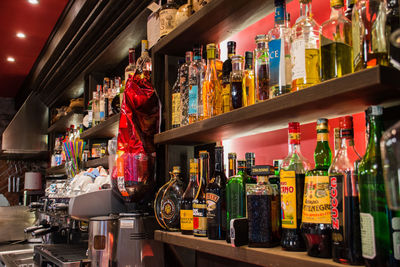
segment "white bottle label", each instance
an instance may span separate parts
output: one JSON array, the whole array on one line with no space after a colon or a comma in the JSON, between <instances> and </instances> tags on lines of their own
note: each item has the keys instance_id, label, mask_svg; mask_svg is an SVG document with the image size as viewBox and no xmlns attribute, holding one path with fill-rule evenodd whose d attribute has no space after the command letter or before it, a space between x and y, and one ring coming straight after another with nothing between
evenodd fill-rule
<instances>
[{"instance_id":1,"label":"white bottle label","mask_svg":"<svg viewBox=\"0 0 400 267\"><path fill-rule=\"evenodd\" d=\"M293 68L292 69L292 80L296 80L297 79L306 77L305 53L305 43L303 39L299 39L294 41L293 42L291 48L291 56Z\"/></svg>"},{"instance_id":2,"label":"white bottle label","mask_svg":"<svg viewBox=\"0 0 400 267\"><path fill-rule=\"evenodd\" d=\"M166 35L173 30L176 26L176 21L175 16L176 18L177 9L165 9L160 11L160 36L162 36Z\"/></svg>"},{"instance_id":3,"label":"white bottle label","mask_svg":"<svg viewBox=\"0 0 400 267\"><path fill-rule=\"evenodd\" d=\"M374 223L374 219L372 215L368 213L360 213L361 236L362 242L362 253L363 257L369 259L373 259L376 257L375 236Z\"/></svg>"}]
</instances>

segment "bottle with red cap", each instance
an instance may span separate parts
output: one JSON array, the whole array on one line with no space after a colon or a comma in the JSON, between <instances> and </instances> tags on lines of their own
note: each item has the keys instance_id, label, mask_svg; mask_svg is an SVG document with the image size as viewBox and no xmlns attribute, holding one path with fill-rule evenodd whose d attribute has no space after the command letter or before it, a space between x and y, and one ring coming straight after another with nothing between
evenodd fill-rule
<instances>
[{"instance_id":1,"label":"bottle with red cap","mask_svg":"<svg viewBox=\"0 0 400 267\"><path fill-rule=\"evenodd\" d=\"M329 170L331 205L332 239L332 256L334 261L345 264L359 265L364 263L361 250L360 212L359 208L358 185L358 179L357 175L358 169L358 165L361 159L354 146L353 121L352 116L340 117L339 126L340 146Z\"/></svg>"},{"instance_id":2,"label":"bottle with red cap","mask_svg":"<svg viewBox=\"0 0 400 267\"><path fill-rule=\"evenodd\" d=\"M305 243L300 229L302 213L303 199L305 175L306 171L310 169L310 162L300 153L300 124L297 122L289 123L289 154L283 161L281 166L280 175L281 201L281 212L282 234L281 245L284 250L293 251L305 251L306 249Z\"/></svg>"}]
</instances>

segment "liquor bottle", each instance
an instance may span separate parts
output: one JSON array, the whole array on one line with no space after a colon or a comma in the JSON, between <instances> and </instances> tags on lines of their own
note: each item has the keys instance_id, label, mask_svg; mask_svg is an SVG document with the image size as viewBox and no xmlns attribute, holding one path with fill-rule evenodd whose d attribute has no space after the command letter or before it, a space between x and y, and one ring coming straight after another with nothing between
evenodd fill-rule
<instances>
[{"instance_id":1,"label":"liquor bottle","mask_svg":"<svg viewBox=\"0 0 400 267\"><path fill-rule=\"evenodd\" d=\"M245 106L251 105L255 103L255 82L253 66L253 52L247 51L245 53L245 66L243 83L244 83L243 87L245 88L247 101L245 104Z\"/></svg>"},{"instance_id":2,"label":"liquor bottle","mask_svg":"<svg viewBox=\"0 0 400 267\"><path fill-rule=\"evenodd\" d=\"M390 38L394 38L393 37L393 33L400 28L400 13L399 4L398 0L387 0L387 21L386 25L387 29L387 32L390 36ZM392 39L389 43L390 47L389 48L389 60L391 65L395 67L400 68L400 48L393 45L393 39ZM397 39L395 42L398 43Z\"/></svg>"},{"instance_id":3,"label":"liquor bottle","mask_svg":"<svg viewBox=\"0 0 400 267\"><path fill-rule=\"evenodd\" d=\"M109 106L110 100L109 101L110 95L109 97L109 92L111 93L113 87L114 82L112 81L110 81L110 87L108 88L103 88L104 100L104 116L106 120L108 118L110 114L109 110Z\"/></svg>"},{"instance_id":4,"label":"liquor bottle","mask_svg":"<svg viewBox=\"0 0 400 267\"><path fill-rule=\"evenodd\" d=\"M165 190L162 197L161 202L161 214L162 220L165 225L169 231L180 231L180 205L183 193L184 193L184 185L180 177L180 166L174 166L173 169L171 181L170 181L168 186Z\"/></svg>"},{"instance_id":5,"label":"liquor bottle","mask_svg":"<svg viewBox=\"0 0 400 267\"><path fill-rule=\"evenodd\" d=\"M345 12L345 17L351 21L352 19L352 14L355 1L356 0L346 0L346 6L347 8Z\"/></svg>"},{"instance_id":6,"label":"liquor bottle","mask_svg":"<svg viewBox=\"0 0 400 267\"><path fill-rule=\"evenodd\" d=\"M203 107L202 90L204 79L205 72L204 71L205 66L201 59L201 49L197 44L194 48L194 59L189 66L189 107L188 111L189 117L189 124L203 119Z\"/></svg>"},{"instance_id":7,"label":"liquor bottle","mask_svg":"<svg viewBox=\"0 0 400 267\"><path fill-rule=\"evenodd\" d=\"M193 11L193 0L188 0L187 3L180 6L176 14L176 26L180 25L181 24L185 21L192 15Z\"/></svg>"},{"instance_id":8,"label":"liquor bottle","mask_svg":"<svg viewBox=\"0 0 400 267\"><path fill-rule=\"evenodd\" d=\"M319 83L320 81L320 62L319 43L320 27L312 17L311 4L311 0L300 0L300 15L292 29L291 59L293 68L292 69L292 91L297 91Z\"/></svg>"},{"instance_id":9,"label":"liquor bottle","mask_svg":"<svg viewBox=\"0 0 400 267\"><path fill-rule=\"evenodd\" d=\"M224 170L224 163L223 159L224 155L222 146L215 146L215 165L214 172L206 188L207 212L207 231L209 239L218 240L224 240L226 237L226 230L227 232L226 223L226 183L227 179Z\"/></svg>"},{"instance_id":10,"label":"liquor bottle","mask_svg":"<svg viewBox=\"0 0 400 267\"><path fill-rule=\"evenodd\" d=\"M229 153L228 156L229 165L228 170L228 176L229 178L235 176L237 172L237 165L236 160L237 162L237 157L236 153Z\"/></svg>"},{"instance_id":11,"label":"liquor bottle","mask_svg":"<svg viewBox=\"0 0 400 267\"><path fill-rule=\"evenodd\" d=\"M127 82L129 78L129 76L133 76L135 72L136 68L135 55L135 49L133 48L129 48L129 64L125 69L125 82Z\"/></svg>"},{"instance_id":12,"label":"liquor bottle","mask_svg":"<svg viewBox=\"0 0 400 267\"><path fill-rule=\"evenodd\" d=\"M342 76L353 72L352 59L352 24L344 15L343 5L343 0L331 0L331 12L329 20L328 20L321 25L320 45L321 47L321 68L322 80L325 81L330 79L342 77Z\"/></svg>"},{"instance_id":13,"label":"liquor bottle","mask_svg":"<svg viewBox=\"0 0 400 267\"><path fill-rule=\"evenodd\" d=\"M289 152L287 157L283 161L281 166L280 177L281 203L281 216L282 234L281 245L284 250L295 251L303 251L306 249L304 240L301 234L300 228L302 212L304 187L305 173L310 167L308 160L303 157L300 151L300 126L298 122L289 123Z\"/></svg>"},{"instance_id":14,"label":"liquor bottle","mask_svg":"<svg viewBox=\"0 0 400 267\"><path fill-rule=\"evenodd\" d=\"M203 105L204 119L206 119L217 115L222 114L222 92L216 69L215 58L216 45L212 43L207 45L207 68L204 80L202 93L203 101Z\"/></svg>"},{"instance_id":15,"label":"liquor bottle","mask_svg":"<svg viewBox=\"0 0 400 267\"><path fill-rule=\"evenodd\" d=\"M239 168L237 176L230 177L226 186L226 191L227 213L227 219L226 223L227 225L227 229L230 229L230 223L231 219L239 218L243 218L246 216L245 205L245 183L244 179L246 168L246 160L238 160L238 168ZM226 239L229 244L230 242L230 235L229 230L226 234Z\"/></svg>"},{"instance_id":16,"label":"liquor bottle","mask_svg":"<svg viewBox=\"0 0 400 267\"><path fill-rule=\"evenodd\" d=\"M354 146L353 121L351 116L340 117L339 126L340 146L329 170L331 206L332 240L332 257L335 262L354 265L361 265L364 261L362 257L361 248L360 215L358 189L358 180L357 165L361 159ZM351 162L350 158L356 158L355 162Z\"/></svg>"},{"instance_id":17,"label":"liquor bottle","mask_svg":"<svg viewBox=\"0 0 400 267\"><path fill-rule=\"evenodd\" d=\"M161 7L159 15L160 17L160 38L164 37L165 36L173 30L174 30L177 25L176 22L176 15L178 10L178 6L176 4L174 0L167 0L167 2Z\"/></svg>"},{"instance_id":18,"label":"liquor bottle","mask_svg":"<svg viewBox=\"0 0 400 267\"><path fill-rule=\"evenodd\" d=\"M366 266L394 266L393 251L391 240L391 232L389 219L391 215L388 208L385 193L385 188L383 176L383 168L381 158L381 151L379 143L382 136L383 128L383 122L382 118L383 110L381 106L370 106L367 111L369 123L369 137L366 152L359 166L359 183L360 205L360 218L361 230L362 252ZM399 218L394 218L390 221L395 222L400 220Z\"/></svg>"},{"instance_id":19,"label":"liquor bottle","mask_svg":"<svg viewBox=\"0 0 400 267\"><path fill-rule=\"evenodd\" d=\"M275 97L287 93L291 91L291 85L292 81L291 74L290 38L290 29L287 25L286 14L286 0L275 0L275 27L268 32L269 70L269 80L270 96Z\"/></svg>"},{"instance_id":20,"label":"liquor bottle","mask_svg":"<svg viewBox=\"0 0 400 267\"><path fill-rule=\"evenodd\" d=\"M97 85L97 87L96 91L93 92L93 119L94 121L93 126L94 126L98 125L100 121L99 104L99 94L98 92L100 91L101 85Z\"/></svg>"},{"instance_id":21,"label":"liquor bottle","mask_svg":"<svg viewBox=\"0 0 400 267\"><path fill-rule=\"evenodd\" d=\"M232 70L232 57L235 55L236 51L236 42L230 40L227 44L228 54L228 58L224 61L223 65L222 76L222 83L221 81L222 90L223 112L225 113L231 111L231 92L230 81L230 77Z\"/></svg>"},{"instance_id":22,"label":"liquor bottle","mask_svg":"<svg viewBox=\"0 0 400 267\"><path fill-rule=\"evenodd\" d=\"M222 77L223 63L220 58L220 52L221 54L220 45L219 43L216 48L215 57L216 55L215 61L217 76L221 86L221 91L222 89Z\"/></svg>"},{"instance_id":23,"label":"liquor bottle","mask_svg":"<svg viewBox=\"0 0 400 267\"><path fill-rule=\"evenodd\" d=\"M269 98L269 61L267 43L267 38L264 34L262 35L257 35L255 39L256 43L256 48L254 53L255 55L255 72L256 94L256 102L260 102Z\"/></svg>"},{"instance_id":24,"label":"liquor bottle","mask_svg":"<svg viewBox=\"0 0 400 267\"><path fill-rule=\"evenodd\" d=\"M231 87L231 98L232 108L235 109L240 108L244 106L244 103L247 103L247 99L245 93L245 88L243 88L243 81L244 77L243 66L243 57L239 55L236 55L232 57L232 70L230 79Z\"/></svg>"},{"instance_id":25,"label":"liquor bottle","mask_svg":"<svg viewBox=\"0 0 400 267\"><path fill-rule=\"evenodd\" d=\"M105 107L104 94L102 89L100 85L98 92L99 106L99 121L101 122L105 120Z\"/></svg>"},{"instance_id":26,"label":"liquor bottle","mask_svg":"<svg viewBox=\"0 0 400 267\"><path fill-rule=\"evenodd\" d=\"M152 61L149 55L148 48L148 41L146 40L142 40L141 43L141 55L138 59L136 63L136 68L142 79L145 78L148 80L150 80L151 73L152 69Z\"/></svg>"},{"instance_id":27,"label":"liquor bottle","mask_svg":"<svg viewBox=\"0 0 400 267\"><path fill-rule=\"evenodd\" d=\"M90 128L93 127L93 99L89 101L88 106L88 127L86 128Z\"/></svg>"},{"instance_id":28,"label":"liquor bottle","mask_svg":"<svg viewBox=\"0 0 400 267\"><path fill-rule=\"evenodd\" d=\"M378 65L389 66L388 55L388 41L386 35L386 21L387 17L386 0L357 0L353 9L352 20L353 53L353 62L354 70L357 71L362 69Z\"/></svg>"},{"instance_id":29,"label":"liquor bottle","mask_svg":"<svg viewBox=\"0 0 400 267\"><path fill-rule=\"evenodd\" d=\"M257 183L256 178L252 176L251 171L253 167L254 165L255 167L255 153L251 152L247 152L245 153L246 165L246 178L245 183L248 184L255 184Z\"/></svg>"},{"instance_id":30,"label":"liquor bottle","mask_svg":"<svg viewBox=\"0 0 400 267\"><path fill-rule=\"evenodd\" d=\"M193 234L193 201L195 196L198 189L197 179L198 175L198 159L190 159L190 176L189 183L182 197L181 204L180 212L180 216L181 230L182 234L191 235Z\"/></svg>"},{"instance_id":31,"label":"liquor bottle","mask_svg":"<svg viewBox=\"0 0 400 267\"><path fill-rule=\"evenodd\" d=\"M188 125L189 123L189 67L192 61L193 56L193 52L189 51L190 52L186 52L185 61L185 62L181 67L179 71L180 79L179 77L179 82L181 101L180 106L181 104L181 123L180 121L181 126Z\"/></svg>"},{"instance_id":32,"label":"liquor bottle","mask_svg":"<svg viewBox=\"0 0 400 267\"><path fill-rule=\"evenodd\" d=\"M180 127L181 117L181 96L180 91L181 93L180 84L180 68L183 63L184 63L183 60L179 59L178 61L177 78L172 88L172 121L172 128L176 128Z\"/></svg>"},{"instance_id":33,"label":"liquor bottle","mask_svg":"<svg viewBox=\"0 0 400 267\"><path fill-rule=\"evenodd\" d=\"M207 215L206 190L206 184L208 179L209 173L209 155L207 151L200 151L199 154L200 158L199 167L199 182L198 189L194 198L193 203L193 232L194 236L203 237L207 237Z\"/></svg>"},{"instance_id":34,"label":"liquor bottle","mask_svg":"<svg viewBox=\"0 0 400 267\"><path fill-rule=\"evenodd\" d=\"M329 144L329 139L328 120L321 118L317 120L317 143L314 154L315 166L313 170L306 172L304 190L303 204L302 221L301 229L305 239L308 255L314 257L327 258L331 258L332 254L331 239L331 224L329 178L328 171L331 164L332 158L331 150Z\"/></svg>"}]
</instances>

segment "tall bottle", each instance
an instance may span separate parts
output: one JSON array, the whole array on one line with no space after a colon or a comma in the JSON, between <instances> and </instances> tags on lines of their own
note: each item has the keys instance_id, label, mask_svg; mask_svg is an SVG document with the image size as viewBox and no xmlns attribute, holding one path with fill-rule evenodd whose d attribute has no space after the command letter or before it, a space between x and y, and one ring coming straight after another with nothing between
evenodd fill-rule
<instances>
[{"instance_id":1,"label":"tall bottle","mask_svg":"<svg viewBox=\"0 0 400 267\"><path fill-rule=\"evenodd\" d=\"M309 256L324 258L330 258L332 253L331 248L331 225L330 200L329 181L328 170L331 164L332 158L331 150L329 144L329 140L328 119L317 119L317 143L314 154L315 168L306 173L304 191L302 219L301 229L306 241L307 252Z\"/></svg>"},{"instance_id":2,"label":"tall bottle","mask_svg":"<svg viewBox=\"0 0 400 267\"><path fill-rule=\"evenodd\" d=\"M291 91L291 82L292 84L291 72L290 39L290 28L287 27L286 18L286 0L275 0L275 27L269 31L268 36L269 66L270 97L275 97L287 93Z\"/></svg>"},{"instance_id":3,"label":"tall bottle","mask_svg":"<svg viewBox=\"0 0 400 267\"><path fill-rule=\"evenodd\" d=\"M187 235L193 235L193 201L196 195L198 188L197 180L198 176L198 159L190 159L190 174L189 183L182 197L180 211L181 233Z\"/></svg>"},{"instance_id":4,"label":"tall bottle","mask_svg":"<svg viewBox=\"0 0 400 267\"><path fill-rule=\"evenodd\" d=\"M167 1L161 8L159 13L160 21L160 39L168 34L173 30L174 30L177 25L176 20L176 14L178 10L178 6L175 2L174 0L167 0Z\"/></svg>"},{"instance_id":5,"label":"tall bottle","mask_svg":"<svg viewBox=\"0 0 400 267\"><path fill-rule=\"evenodd\" d=\"M387 205L383 175L383 170L381 158L381 151L379 143L383 132L383 122L382 118L383 110L381 106L370 106L367 111L369 124L369 137L366 152L359 166L360 219L361 229L362 253L367 266L394 266L393 250L390 235L390 224L389 219L391 215ZM398 222L400 218L393 218L391 221Z\"/></svg>"},{"instance_id":6,"label":"tall bottle","mask_svg":"<svg viewBox=\"0 0 400 267\"><path fill-rule=\"evenodd\" d=\"M345 12L345 17L351 21L352 19L352 14L355 1L356 0L346 0L346 6L347 8Z\"/></svg>"},{"instance_id":7,"label":"tall bottle","mask_svg":"<svg viewBox=\"0 0 400 267\"><path fill-rule=\"evenodd\" d=\"M228 153L228 176L229 178L235 176L237 172L237 157L236 153Z\"/></svg>"},{"instance_id":8,"label":"tall bottle","mask_svg":"<svg viewBox=\"0 0 400 267\"><path fill-rule=\"evenodd\" d=\"M236 42L232 41L227 42L228 58L224 61L222 71L222 80L221 84L222 90L223 112L227 112L231 111L231 96L230 75L232 71L232 58L236 53Z\"/></svg>"},{"instance_id":9,"label":"tall bottle","mask_svg":"<svg viewBox=\"0 0 400 267\"><path fill-rule=\"evenodd\" d=\"M206 191L206 184L208 180L209 176L209 155L207 151L200 151L199 172L200 170L199 177L199 182L198 189L194 198L193 203L193 232L194 236L203 237L207 237L207 214Z\"/></svg>"},{"instance_id":10,"label":"tall bottle","mask_svg":"<svg viewBox=\"0 0 400 267\"><path fill-rule=\"evenodd\" d=\"M397 0L387 0L387 10L388 8L387 17L387 21L386 25L387 29L387 33L388 33L390 37L394 32L400 28L400 16L399 1ZM389 48L389 60L391 65L400 68L400 48L393 45L391 40L391 42L389 42L390 47Z\"/></svg>"},{"instance_id":11,"label":"tall bottle","mask_svg":"<svg viewBox=\"0 0 400 267\"><path fill-rule=\"evenodd\" d=\"M353 9L352 20L353 52L353 66L356 71L366 68L378 65L389 66L388 55L388 48L389 46L386 34L386 23L387 15L386 0L357 0Z\"/></svg>"},{"instance_id":12,"label":"tall bottle","mask_svg":"<svg viewBox=\"0 0 400 267\"><path fill-rule=\"evenodd\" d=\"M148 80L150 80L152 68L152 61L149 55L148 48L148 41L146 40L142 40L141 43L141 55L138 59L136 63L136 68L142 79L145 78Z\"/></svg>"},{"instance_id":13,"label":"tall bottle","mask_svg":"<svg viewBox=\"0 0 400 267\"><path fill-rule=\"evenodd\" d=\"M105 119L105 97L104 92L100 85L98 93L99 99L99 118L100 122L104 121ZM103 88L107 88L105 85Z\"/></svg>"},{"instance_id":14,"label":"tall bottle","mask_svg":"<svg viewBox=\"0 0 400 267\"><path fill-rule=\"evenodd\" d=\"M351 116L340 117L339 128L340 146L329 170L331 205L332 239L332 257L335 262L354 265L361 265L364 261L362 257L361 248L360 215L358 189L358 164L361 158L355 149L354 144L353 121ZM350 158L357 159L353 162Z\"/></svg>"},{"instance_id":15,"label":"tall bottle","mask_svg":"<svg viewBox=\"0 0 400 267\"><path fill-rule=\"evenodd\" d=\"M189 117L189 124L203 119L203 107L202 90L205 72L204 74L204 64L201 59L201 50L200 46L194 46L194 59L189 66L189 107L188 111Z\"/></svg>"},{"instance_id":16,"label":"tall bottle","mask_svg":"<svg viewBox=\"0 0 400 267\"><path fill-rule=\"evenodd\" d=\"M207 45L207 68L204 80L202 93L203 101L203 105L204 119L206 119L217 115L222 114L222 92L220 82L218 78L215 61L216 55L216 45L212 43Z\"/></svg>"},{"instance_id":17,"label":"tall bottle","mask_svg":"<svg viewBox=\"0 0 400 267\"><path fill-rule=\"evenodd\" d=\"M178 60L177 78L172 88L172 97L171 101L172 105L172 114L171 123L172 128L176 128L180 127L181 117L182 113L181 103L181 99L180 78L180 72L181 66L183 63L181 59Z\"/></svg>"},{"instance_id":18,"label":"tall bottle","mask_svg":"<svg viewBox=\"0 0 400 267\"><path fill-rule=\"evenodd\" d=\"M135 72L136 68L135 55L135 49L133 48L129 48L129 64L125 69L125 82L127 82L129 77L129 76L133 76Z\"/></svg>"},{"instance_id":19,"label":"tall bottle","mask_svg":"<svg viewBox=\"0 0 400 267\"><path fill-rule=\"evenodd\" d=\"M289 123L289 154L283 161L281 166L280 175L281 203L281 216L282 234L281 245L283 249L291 251L302 251L306 250L305 242L301 234L300 226L302 214L305 173L310 167L308 160L303 157L300 150L300 126L298 122Z\"/></svg>"},{"instance_id":20,"label":"tall bottle","mask_svg":"<svg viewBox=\"0 0 400 267\"><path fill-rule=\"evenodd\" d=\"M226 183L227 179L224 170L224 163L223 159L224 157L223 150L223 146L215 146L215 165L214 172L206 188L207 212L207 231L209 239L220 240L224 240L226 237L226 230L227 232L226 223Z\"/></svg>"},{"instance_id":21,"label":"tall bottle","mask_svg":"<svg viewBox=\"0 0 400 267\"><path fill-rule=\"evenodd\" d=\"M97 85L97 87L96 91L93 91L92 108L93 116L93 120L92 125L93 127L97 125L99 123L100 119L99 112L98 93L97 93L99 85Z\"/></svg>"},{"instance_id":22,"label":"tall bottle","mask_svg":"<svg viewBox=\"0 0 400 267\"><path fill-rule=\"evenodd\" d=\"M246 102L247 104L246 92L244 87L243 86L244 73L243 70L243 57L239 55L236 55L232 57L232 69L230 81L231 83L231 98L232 108L235 109L243 107Z\"/></svg>"},{"instance_id":23,"label":"tall bottle","mask_svg":"<svg viewBox=\"0 0 400 267\"><path fill-rule=\"evenodd\" d=\"M344 5L343 0L331 0L331 12L329 20L328 20L321 25L320 45L321 47L321 72L322 76L321 79L326 81L330 79L342 77L342 76L353 72L352 55L352 24L345 16L343 7Z\"/></svg>"},{"instance_id":24,"label":"tall bottle","mask_svg":"<svg viewBox=\"0 0 400 267\"><path fill-rule=\"evenodd\" d=\"M189 67L192 61L193 56L193 52L189 51L186 54L185 58L185 62L181 67L179 71L179 73L180 77L179 82L181 101L180 106L181 104L181 123L180 121L181 126L188 125L189 123Z\"/></svg>"},{"instance_id":25,"label":"tall bottle","mask_svg":"<svg viewBox=\"0 0 400 267\"><path fill-rule=\"evenodd\" d=\"M245 104L246 107L255 103L255 82L253 66L253 52L247 51L245 53L245 64L244 73L243 86L245 89L247 102L243 104Z\"/></svg>"},{"instance_id":26,"label":"tall bottle","mask_svg":"<svg viewBox=\"0 0 400 267\"><path fill-rule=\"evenodd\" d=\"M257 35L255 39L256 43L256 48L254 53L255 55L255 72L256 94L256 102L260 102L269 98L269 59L268 54L267 39L266 35Z\"/></svg>"},{"instance_id":27,"label":"tall bottle","mask_svg":"<svg viewBox=\"0 0 400 267\"><path fill-rule=\"evenodd\" d=\"M300 15L292 29L291 59L292 63L292 91L297 91L319 83L320 81L320 62L319 43L320 27L312 17L311 4L311 0L300 0Z\"/></svg>"}]
</instances>

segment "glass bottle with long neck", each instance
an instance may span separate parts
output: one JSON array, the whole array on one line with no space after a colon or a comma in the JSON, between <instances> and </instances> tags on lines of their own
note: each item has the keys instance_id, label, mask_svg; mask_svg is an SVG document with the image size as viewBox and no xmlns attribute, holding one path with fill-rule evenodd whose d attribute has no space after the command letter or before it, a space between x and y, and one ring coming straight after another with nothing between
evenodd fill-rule
<instances>
[{"instance_id":1,"label":"glass bottle with long neck","mask_svg":"<svg viewBox=\"0 0 400 267\"><path fill-rule=\"evenodd\" d=\"M189 51L186 54L185 58L185 62L181 67L179 73L179 77L180 76L179 82L181 101L181 123L180 121L181 126L188 125L189 123L189 112L188 114L189 108L189 67L192 61L193 56L193 52Z\"/></svg>"},{"instance_id":2,"label":"glass bottle with long neck","mask_svg":"<svg viewBox=\"0 0 400 267\"><path fill-rule=\"evenodd\" d=\"M224 61L222 69L222 80L221 84L222 90L223 112L227 112L231 111L232 107L231 102L231 98L230 75L232 71L232 57L235 55L236 51L236 42L232 41L227 42L228 58Z\"/></svg>"},{"instance_id":3,"label":"glass bottle with long neck","mask_svg":"<svg viewBox=\"0 0 400 267\"><path fill-rule=\"evenodd\" d=\"M308 161L300 152L300 124L297 122L289 123L289 154L283 161L281 166L280 175L281 203L281 216L282 234L281 245L284 250L295 251L305 251L306 249L305 243L301 233L300 227L302 214L305 172L311 167Z\"/></svg>"},{"instance_id":4,"label":"glass bottle with long neck","mask_svg":"<svg viewBox=\"0 0 400 267\"><path fill-rule=\"evenodd\" d=\"M379 65L387 66L389 65L388 56L388 46L389 46L386 34L386 23L387 15L386 0L357 0L353 9L352 20L353 52L353 63L355 71Z\"/></svg>"},{"instance_id":5,"label":"glass bottle with long neck","mask_svg":"<svg viewBox=\"0 0 400 267\"><path fill-rule=\"evenodd\" d=\"M200 46L194 46L194 60L190 63L189 68L189 110L188 108L189 124L203 119L203 106L202 93L202 89L204 78L204 65L201 59L201 50Z\"/></svg>"},{"instance_id":6,"label":"glass bottle with long neck","mask_svg":"<svg viewBox=\"0 0 400 267\"><path fill-rule=\"evenodd\" d=\"M311 5L311 0L300 0L300 15L292 29L291 59L293 68L292 69L292 91L297 91L319 83L320 81L320 62L319 43L320 27L312 17Z\"/></svg>"},{"instance_id":7,"label":"glass bottle with long neck","mask_svg":"<svg viewBox=\"0 0 400 267\"><path fill-rule=\"evenodd\" d=\"M243 57L239 55L236 55L232 57L232 69L230 81L231 81L231 101L233 109L235 109L240 108L244 106L244 103L247 103L247 99L245 93L245 88L243 88L243 81L244 77L243 66Z\"/></svg>"},{"instance_id":8,"label":"glass bottle with long neck","mask_svg":"<svg viewBox=\"0 0 400 267\"><path fill-rule=\"evenodd\" d=\"M129 76L132 75L130 76L134 75L136 69L135 54L135 49L133 48L129 48L129 64L125 69L125 81L128 81Z\"/></svg>"},{"instance_id":9,"label":"glass bottle with long neck","mask_svg":"<svg viewBox=\"0 0 400 267\"><path fill-rule=\"evenodd\" d=\"M178 6L175 2L174 0L167 0L167 1L162 7L160 10L159 14L160 20L160 38L164 37L165 36L175 29L177 25L176 20L176 14L178 10Z\"/></svg>"},{"instance_id":10,"label":"glass bottle with long neck","mask_svg":"<svg viewBox=\"0 0 400 267\"><path fill-rule=\"evenodd\" d=\"M220 82L219 82L216 68L215 59L216 45L212 43L207 45L207 68L204 80L203 87L203 103L204 119L206 119L217 115L222 114L222 92Z\"/></svg>"},{"instance_id":11,"label":"glass bottle with long neck","mask_svg":"<svg viewBox=\"0 0 400 267\"><path fill-rule=\"evenodd\" d=\"M229 153L228 156L228 162L229 160L228 167L228 176L229 178L235 176L237 172L237 166L236 168L237 162L236 164L237 158L237 157L236 153Z\"/></svg>"},{"instance_id":12,"label":"glass bottle with long neck","mask_svg":"<svg viewBox=\"0 0 400 267\"><path fill-rule=\"evenodd\" d=\"M255 55L255 73L256 95L256 102L260 102L269 98L269 61L267 43L267 39L266 35L257 35L255 39L256 43L256 48L254 53Z\"/></svg>"},{"instance_id":13,"label":"glass bottle with long neck","mask_svg":"<svg viewBox=\"0 0 400 267\"><path fill-rule=\"evenodd\" d=\"M209 176L209 155L207 151L200 151L199 171L200 171L199 176L198 189L195 195L193 202L193 232L194 236L203 237L207 237L207 215L206 192L206 184L208 180Z\"/></svg>"},{"instance_id":14,"label":"glass bottle with long neck","mask_svg":"<svg viewBox=\"0 0 400 267\"><path fill-rule=\"evenodd\" d=\"M98 98L97 90L95 91L93 91L92 108L93 115L93 120L92 125L93 127L97 125L99 123L100 119L99 115Z\"/></svg>"},{"instance_id":15,"label":"glass bottle with long neck","mask_svg":"<svg viewBox=\"0 0 400 267\"><path fill-rule=\"evenodd\" d=\"M182 197L181 204L180 213L181 233L187 235L193 235L193 201L195 197L196 193L198 189L198 159L190 159L190 174L189 183Z\"/></svg>"},{"instance_id":16,"label":"glass bottle with long neck","mask_svg":"<svg viewBox=\"0 0 400 267\"><path fill-rule=\"evenodd\" d=\"M207 212L207 230L209 239L220 240L224 240L226 237L226 230L227 232L226 223L226 183L227 179L224 171L223 152L223 146L215 146L215 165L214 172L206 188Z\"/></svg>"},{"instance_id":17,"label":"glass bottle with long neck","mask_svg":"<svg viewBox=\"0 0 400 267\"><path fill-rule=\"evenodd\" d=\"M360 215L359 206L357 165L361 159L354 146L353 121L351 116L348 116L340 118L339 125L340 147L337 151L336 155L329 170L331 205L332 239L332 257L335 262L354 265L361 265L364 261L362 257L361 248ZM352 159L355 159L354 163Z\"/></svg>"},{"instance_id":18,"label":"glass bottle with long neck","mask_svg":"<svg viewBox=\"0 0 400 267\"><path fill-rule=\"evenodd\" d=\"M172 97L171 101L172 105L171 123L172 128L176 128L180 127L181 117L182 113L181 102L181 97L180 78L181 66L183 62L180 58L178 61L177 78L172 88L172 92L171 97Z\"/></svg>"},{"instance_id":19,"label":"glass bottle with long neck","mask_svg":"<svg viewBox=\"0 0 400 267\"><path fill-rule=\"evenodd\" d=\"M343 5L343 0L331 0L331 14L329 19L321 25L320 45L321 47L321 72L322 76L321 79L325 81L330 79L342 77L342 76L353 72L352 55L352 24L344 15Z\"/></svg>"},{"instance_id":20,"label":"glass bottle with long neck","mask_svg":"<svg viewBox=\"0 0 400 267\"><path fill-rule=\"evenodd\" d=\"M253 52L247 51L245 53L245 64L244 73L243 86L245 89L247 101L245 104L246 107L255 103L255 82L253 66Z\"/></svg>"},{"instance_id":21,"label":"glass bottle with long neck","mask_svg":"<svg viewBox=\"0 0 400 267\"><path fill-rule=\"evenodd\" d=\"M303 207L301 229L306 241L307 252L309 256L324 258L330 258L332 253L331 248L331 223L330 202L329 179L328 172L332 159L331 150L329 146L329 140L328 119L317 119L317 143L314 154L315 165L314 169L306 173L304 190Z\"/></svg>"},{"instance_id":22,"label":"glass bottle with long neck","mask_svg":"<svg viewBox=\"0 0 400 267\"><path fill-rule=\"evenodd\" d=\"M138 59L136 63L136 68L142 79L145 78L148 80L150 80L152 68L152 61L149 55L148 48L148 41L146 40L142 40L141 43L141 55Z\"/></svg>"},{"instance_id":23,"label":"glass bottle with long neck","mask_svg":"<svg viewBox=\"0 0 400 267\"><path fill-rule=\"evenodd\" d=\"M222 79L223 71L223 63L220 58L221 54L220 56L221 51L220 48L220 44L218 44L216 48L216 55L215 62L216 68L218 79L220 81L221 87L221 91L222 89Z\"/></svg>"},{"instance_id":24,"label":"glass bottle with long neck","mask_svg":"<svg viewBox=\"0 0 400 267\"><path fill-rule=\"evenodd\" d=\"M285 20L286 14L286 0L275 0L275 27L269 31L268 36L269 66L270 97L275 97L290 92L292 80L291 75L291 67L290 44L290 28L287 27L287 20Z\"/></svg>"},{"instance_id":25,"label":"glass bottle with long neck","mask_svg":"<svg viewBox=\"0 0 400 267\"><path fill-rule=\"evenodd\" d=\"M352 19L352 14L355 1L356 0L346 0L346 6L347 8L345 12L345 17L351 21Z\"/></svg>"}]
</instances>

